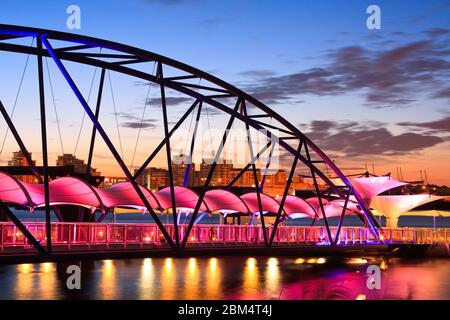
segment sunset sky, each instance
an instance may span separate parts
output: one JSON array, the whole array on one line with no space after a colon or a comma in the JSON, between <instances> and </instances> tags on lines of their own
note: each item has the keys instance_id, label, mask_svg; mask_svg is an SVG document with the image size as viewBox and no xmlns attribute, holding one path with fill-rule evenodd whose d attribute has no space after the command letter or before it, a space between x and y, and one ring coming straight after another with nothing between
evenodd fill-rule
<instances>
[{"instance_id":1,"label":"sunset sky","mask_svg":"<svg viewBox=\"0 0 450 320\"><path fill-rule=\"evenodd\" d=\"M0 23L46 28L92 36L128 44L167 56L206 71L259 98L302 130L348 174L363 171L365 162L379 174L392 172L396 178L396 167L402 167L404 179L420 180L419 170L427 170L429 182L450 185L450 0L407 1L395 0L386 1L340 0L336 1L210 0L48 1L21 1L3 0L0 12ZM134 79L111 73L106 84L101 119L116 146L120 146L114 112L118 114L118 122L124 159L130 165L148 87ZM52 61L47 61L55 97L55 107L48 90L47 95L50 163L54 164L57 154L74 152L82 117L81 109ZM33 56L28 62L22 88L18 97L14 119L34 158L40 163L39 112L36 81L36 60ZM12 110L27 57L23 55L0 52L0 98L8 111ZM149 94L149 107L144 119L144 126L134 164L142 162L162 136L161 111L157 104L158 88L154 85ZM119 174L119 169L100 142L95 155L94 165L105 174ZM83 93L88 96L94 68L67 64ZM71 3L81 7L81 30L67 30L66 25L66 9ZM372 3L381 7L381 30L368 30L366 9ZM76 155L84 160L87 156L87 143L92 128L85 122ZM169 112L170 120L174 122L192 101L179 98L172 101L173 105ZM0 160L4 164L18 148L9 133ZM211 126L222 127L227 119L210 109ZM62 134L62 149L56 125L54 106L58 113ZM5 135L6 123L0 120L0 145ZM154 163L164 165L163 153ZM46 71L47 91L49 82Z\"/></svg>"}]
</instances>

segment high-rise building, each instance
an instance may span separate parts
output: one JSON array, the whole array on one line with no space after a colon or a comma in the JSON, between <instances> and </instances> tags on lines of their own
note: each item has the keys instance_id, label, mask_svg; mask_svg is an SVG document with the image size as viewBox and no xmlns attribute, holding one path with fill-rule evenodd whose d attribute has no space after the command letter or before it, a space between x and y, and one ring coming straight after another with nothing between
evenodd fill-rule
<instances>
[{"instance_id":1,"label":"high-rise building","mask_svg":"<svg viewBox=\"0 0 450 320\"><path fill-rule=\"evenodd\" d=\"M58 166L66 166L70 165L74 166L74 171L79 173L83 173L87 171L87 165L84 161L84 160L79 159L75 156L71 154L66 154L57 157L56 164Z\"/></svg>"},{"instance_id":2,"label":"high-rise building","mask_svg":"<svg viewBox=\"0 0 450 320\"><path fill-rule=\"evenodd\" d=\"M22 151L16 151L18 152L13 152L13 156L11 160L8 161L8 166L28 166L28 163ZM29 153L31 159L32 156L32 153ZM34 166L36 163L34 160L33 162Z\"/></svg>"},{"instance_id":3,"label":"high-rise building","mask_svg":"<svg viewBox=\"0 0 450 320\"><path fill-rule=\"evenodd\" d=\"M156 191L162 188L169 186L168 170L160 168L151 167L145 169L141 175L137 178L137 182L142 185L153 191ZM135 172L136 174L136 169Z\"/></svg>"},{"instance_id":4,"label":"high-rise building","mask_svg":"<svg viewBox=\"0 0 450 320\"><path fill-rule=\"evenodd\" d=\"M272 186L285 185L287 178L286 171L284 170L279 170L274 173L270 174L268 174L265 178L265 186Z\"/></svg>"},{"instance_id":5,"label":"high-rise building","mask_svg":"<svg viewBox=\"0 0 450 320\"><path fill-rule=\"evenodd\" d=\"M189 168L189 175L186 187L191 187L195 186L195 164L193 163L189 166L188 165L189 161L191 161L188 156L182 154L175 156L172 162L172 170L174 185L183 186L186 174L186 172Z\"/></svg>"},{"instance_id":6,"label":"high-rise building","mask_svg":"<svg viewBox=\"0 0 450 320\"><path fill-rule=\"evenodd\" d=\"M183 186L186 173L186 171L188 166L184 161L180 163L173 163L172 165L172 169L174 181L174 184L179 186ZM195 165L193 162L189 167L189 175L186 187L191 187L195 186Z\"/></svg>"},{"instance_id":7,"label":"high-rise building","mask_svg":"<svg viewBox=\"0 0 450 320\"><path fill-rule=\"evenodd\" d=\"M26 167L30 166L29 165L22 151L16 151L18 152L13 152L13 156L11 160L8 161L8 166ZM37 178L33 175L20 175L16 177L22 181L30 183L36 183L38 182ZM32 160L33 164L36 165L36 161ZM33 153L29 153L31 159Z\"/></svg>"},{"instance_id":8,"label":"high-rise building","mask_svg":"<svg viewBox=\"0 0 450 320\"><path fill-rule=\"evenodd\" d=\"M255 185L254 173L251 167L248 170L243 173L239 179L234 185L234 186L239 187L254 187ZM242 169L233 169L232 178L233 176L233 178L237 176L241 170ZM259 184L261 180L261 178L260 169L257 169L257 177Z\"/></svg>"},{"instance_id":9,"label":"high-rise building","mask_svg":"<svg viewBox=\"0 0 450 320\"><path fill-rule=\"evenodd\" d=\"M209 186L226 186L232 179L234 177L233 172L233 164L223 160L223 163L217 163ZM200 166L200 179L199 183L202 184L204 183L208 175L212 165L212 161L203 160Z\"/></svg>"}]
</instances>

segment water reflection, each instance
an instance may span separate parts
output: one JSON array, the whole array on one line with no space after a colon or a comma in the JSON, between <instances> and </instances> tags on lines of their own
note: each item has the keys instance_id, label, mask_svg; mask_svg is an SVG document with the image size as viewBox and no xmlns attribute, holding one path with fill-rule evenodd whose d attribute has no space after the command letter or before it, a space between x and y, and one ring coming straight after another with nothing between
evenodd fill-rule
<instances>
[{"instance_id":1,"label":"water reflection","mask_svg":"<svg viewBox=\"0 0 450 320\"><path fill-rule=\"evenodd\" d=\"M163 285L163 289L161 293L160 299L167 300L176 299L176 291L175 293L176 287L176 274L173 267L173 258L165 258L164 260L164 264L162 270L160 280L160 285Z\"/></svg>"},{"instance_id":2,"label":"water reflection","mask_svg":"<svg viewBox=\"0 0 450 320\"><path fill-rule=\"evenodd\" d=\"M39 273L36 277L39 281L39 288L49 288L40 295L39 299L56 299L57 295L57 285L58 287L57 279L54 275L56 269L54 263L40 263Z\"/></svg>"},{"instance_id":3,"label":"water reflection","mask_svg":"<svg viewBox=\"0 0 450 320\"><path fill-rule=\"evenodd\" d=\"M260 293L259 288L259 271L256 258L251 257L246 260L244 268L244 272L242 274L242 279L243 287L241 299L258 299L258 294Z\"/></svg>"},{"instance_id":4,"label":"water reflection","mask_svg":"<svg viewBox=\"0 0 450 320\"><path fill-rule=\"evenodd\" d=\"M139 280L138 283L140 290L140 294L139 298L142 299L154 299L153 292L152 287L153 289L154 283L154 269L153 262L151 258L146 258L142 260L142 266L141 275Z\"/></svg>"},{"instance_id":5,"label":"water reflection","mask_svg":"<svg viewBox=\"0 0 450 320\"><path fill-rule=\"evenodd\" d=\"M69 291L65 287L65 277L58 276L57 268L63 274L66 267L52 263L0 266L0 299L190 299L368 299L450 299L450 261L445 259L409 260L394 259L388 260L363 257L344 260L326 257L215 257L211 258L153 258L129 260L104 260L82 265L89 266L82 269L83 277L86 280L80 292ZM368 290L366 285L367 277L367 266L377 264L382 271L381 290Z\"/></svg>"},{"instance_id":6,"label":"water reflection","mask_svg":"<svg viewBox=\"0 0 450 320\"><path fill-rule=\"evenodd\" d=\"M280 275L279 262L277 258L269 258L267 262L267 265L265 275L265 280L267 291L268 294L270 298L277 299L279 298L280 293L282 285L281 286Z\"/></svg>"},{"instance_id":7,"label":"water reflection","mask_svg":"<svg viewBox=\"0 0 450 320\"><path fill-rule=\"evenodd\" d=\"M208 262L206 282L206 287L203 291L203 299L215 299L219 298L222 294L221 289L221 268L219 264L219 260L216 258L210 258Z\"/></svg>"},{"instance_id":8,"label":"water reflection","mask_svg":"<svg viewBox=\"0 0 450 320\"><path fill-rule=\"evenodd\" d=\"M100 285L100 293L101 299L109 300L117 298L116 293L118 291L116 287L116 278L117 274L114 260L103 260L100 269L101 274Z\"/></svg>"},{"instance_id":9,"label":"water reflection","mask_svg":"<svg viewBox=\"0 0 450 320\"><path fill-rule=\"evenodd\" d=\"M14 291L17 299L25 299L32 294L35 279L30 273L34 271L34 266L31 264L24 264L17 266L17 285Z\"/></svg>"},{"instance_id":10,"label":"water reflection","mask_svg":"<svg viewBox=\"0 0 450 320\"><path fill-rule=\"evenodd\" d=\"M185 273L186 273L184 289L185 290L184 295L184 297L192 299L199 299L203 298L199 295L199 281L198 262L196 258L189 258L186 266L186 270Z\"/></svg>"}]
</instances>

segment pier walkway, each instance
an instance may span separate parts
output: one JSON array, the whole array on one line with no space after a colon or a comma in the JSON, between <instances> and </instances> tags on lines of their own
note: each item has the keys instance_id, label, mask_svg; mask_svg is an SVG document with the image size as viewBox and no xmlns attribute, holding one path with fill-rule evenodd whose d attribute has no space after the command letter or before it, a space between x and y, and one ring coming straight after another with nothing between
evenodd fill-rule
<instances>
[{"instance_id":1,"label":"pier walkway","mask_svg":"<svg viewBox=\"0 0 450 320\"><path fill-rule=\"evenodd\" d=\"M160 249L169 247L158 228L155 224L90 223L52 223L52 247L54 252L66 252L106 250L143 249ZM343 227L340 232L337 246L360 245L367 246L385 244L424 244L449 246L450 240L450 230L446 228L439 229L421 228L380 229L380 240L374 239L369 229L361 227ZM264 239L261 226L237 225L197 225L192 230L187 247L200 249L202 248L209 249L216 246L224 247L249 246L264 246ZM326 227L292 226L279 226L274 239L274 245L278 247L295 245L328 246ZM19 229L11 222L0 222L0 256L12 253L29 253L37 251ZM37 222L27 222L23 224L42 246L46 246L46 236L45 223ZM183 238L187 225L179 225L179 237ZM166 229L173 238L173 225L165 225ZM331 227L333 238L338 228ZM271 232L271 226L266 229Z\"/></svg>"}]
</instances>

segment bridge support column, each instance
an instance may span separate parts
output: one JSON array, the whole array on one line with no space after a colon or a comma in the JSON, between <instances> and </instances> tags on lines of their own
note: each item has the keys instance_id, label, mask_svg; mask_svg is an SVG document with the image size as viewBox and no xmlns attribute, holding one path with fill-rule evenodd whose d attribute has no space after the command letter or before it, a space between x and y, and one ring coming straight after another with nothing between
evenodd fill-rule
<instances>
[{"instance_id":1,"label":"bridge support column","mask_svg":"<svg viewBox=\"0 0 450 320\"><path fill-rule=\"evenodd\" d=\"M398 223L399 217L386 217L386 227L390 229L394 229L398 228Z\"/></svg>"}]
</instances>

